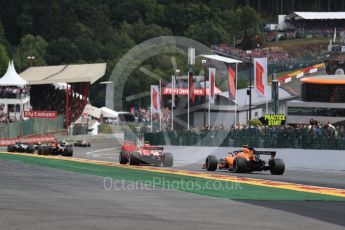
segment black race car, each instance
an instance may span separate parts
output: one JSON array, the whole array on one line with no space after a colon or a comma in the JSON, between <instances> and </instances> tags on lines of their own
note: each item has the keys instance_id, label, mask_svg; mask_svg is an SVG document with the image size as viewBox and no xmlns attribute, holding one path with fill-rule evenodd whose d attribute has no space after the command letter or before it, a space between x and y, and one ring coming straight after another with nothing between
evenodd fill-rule
<instances>
[{"instance_id":1,"label":"black race car","mask_svg":"<svg viewBox=\"0 0 345 230\"><path fill-rule=\"evenodd\" d=\"M91 147L91 144L88 142L84 140L79 140L73 144L75 145L73 146L80 147Z\"/></svg>"},{"instance_id":2,"label":"black race car","mask_svg":"<svg viewBox=\"0 0 345 230\"><path fill-rule=\"evenodd\" d=\"M72 145L68 144L65 142L52 142L51 144L47 145L46 144L37 146L37 150L39 155L59 155L72 157L73 155L73 149Z\"/></svg>"},{"instance_id":3,"label":"black race car","mask_svg":"<svg viewBox=\"0 0 345 230\"><path fill-rule=\"evenodd\" d=\"M35 151L34 145L26 143L21 142L17 142L13 145L8 145L7 147L7 151L10 152L15 152L30 153L34 153Z\"/></svg>"}]
</instances>

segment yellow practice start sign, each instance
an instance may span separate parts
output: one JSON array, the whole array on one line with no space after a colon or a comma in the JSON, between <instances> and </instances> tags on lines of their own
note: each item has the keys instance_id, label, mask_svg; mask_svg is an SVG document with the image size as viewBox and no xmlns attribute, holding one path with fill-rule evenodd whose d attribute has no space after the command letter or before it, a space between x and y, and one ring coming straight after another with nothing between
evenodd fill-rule
<instances>
[{"instance_id":1,"label":"yellow practice start sign","mask_svg":"<svg viewBox=\"0 0 345 230\"><path fill-rule=\"evenodd\" d=\"M282 114L266 114L264 117L265 121L267 121L267 124L270 126L279 126L283 124L285 124L286 119L286 115Z\"/></svg>"}]
</instances>

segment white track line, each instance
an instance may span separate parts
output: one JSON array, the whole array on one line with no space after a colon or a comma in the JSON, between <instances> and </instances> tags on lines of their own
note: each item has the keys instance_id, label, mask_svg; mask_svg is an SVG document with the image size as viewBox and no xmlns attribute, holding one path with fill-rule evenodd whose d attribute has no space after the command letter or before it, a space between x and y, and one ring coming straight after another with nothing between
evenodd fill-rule
<instances>
[{"instance_id":1,"label":"white track line","mask_svg":"<svg viewBox=\"0 0 345 230\"><path fill-rule=\"evenodd\" d=\"M103 149L98 150L85 153L88 155L93 155L91 154L104 151L115 150L120 148L118 146L117 148L113 148Z\"/></svg>"}]
</instances>

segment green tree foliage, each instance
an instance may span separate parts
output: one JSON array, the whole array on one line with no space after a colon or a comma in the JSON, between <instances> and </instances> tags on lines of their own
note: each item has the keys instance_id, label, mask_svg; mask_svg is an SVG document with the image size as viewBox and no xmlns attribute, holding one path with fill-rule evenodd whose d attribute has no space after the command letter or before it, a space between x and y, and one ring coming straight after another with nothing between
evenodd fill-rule
<instances>
[{"instance_id":1,"label":"green tree foliage","mask_svg":"<svg viewBox=\"0 0 345 230\"><path fill-rule=\"evenodd\" d=\"M21 70L23 70L28 67L29 63L27 57L30 56L34 56L35 58L33 62L33 65L37 65L41 66L46 64L45 58L44 58L48 44L41 36L35 36L28 34L23 37L17 47L14 53L14 62L17 67Z\"/></svg>"},{"instance_id":2,"label":"green tree foliage","mask_svg":"<svg viewBox=\"0 0 345 230\"><path fill-rule=\"evenodd\" d=\"M9 60L5 47L0 44L0 76L4 76L2 75L6 72Z\"/></svg>"},{"instance_id":3,"label":"green tree foliage","mask_svg":"<svg viewBox=\"0 0 345 230\"><path fill-rule=\"evenodd\" d=\"M5 48L5 53L14 58L16 66L22 71L28 66L27 56L35 56L34 65L54 65L66 63L82 63L107 62L109 68L103 80L107 78L118 60L129 50L143 41L159 36L173 35L190 37L208 46L225 42L248 48L254 47L262 25L260 16L252 7L258 8L258 5L249 4L255 1L221 0L195 0L191 1L169 0L104 0L97 1L89 0L70 0L30 1L22 0L10 1L0 0L0 42ZM168 57L163 55L150 59L145 65L149 70L165 79L169 79L174 70ZM135 71L127 82L126 92L134 92L138 89L148 89L152 82L142 77L141 71ZM103 86L94 85L91 89L91 99L94 104L102 106L104 102L103 97L104 93ZM185 67L185 63L178 63L179 68ZM261 5L260 9L264 9L265 3L261 0Z\"/></svg>"},{"instance_id":4,"label":"green tree foliage","mask_svg":"<svg viewBox=\"0 0 345 230\"><path fill-rule=\"evenodd\" d=\"M235 36L237 40L242 41L242 48L245 49L249 49L255 47L256 43L259 42L260 25L262 25L262 21L260 17L253 8L249 7L245 7L240 9L239 8L236 12L238 20L239 19L238 32Z\"/></svg>"},{"instance_id":5,"label":"green tree foliage","mask_svg":"<svg viewBox=\"0 0 345 230\"><path fill-rule=\"evenodd\" d=\"M81 59L80 51L79 51L78 47L67 38L59 38L55 40L54 40L48 45L45 57L48 63L54 65L68 63L72 63L76 62Z\"/></svg>"}]
</instances>

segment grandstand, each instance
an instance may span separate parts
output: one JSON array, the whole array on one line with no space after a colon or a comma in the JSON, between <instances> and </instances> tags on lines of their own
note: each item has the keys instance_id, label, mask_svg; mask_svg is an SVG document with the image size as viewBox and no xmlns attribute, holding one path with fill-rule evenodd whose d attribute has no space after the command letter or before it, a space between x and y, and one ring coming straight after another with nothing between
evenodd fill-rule
<instances>
[{"instance_id":1,"label":"grandstand","mask_svg":"<svg viewBox=\"0 0 345 230\"><path fill-rule=\"evenodd\" d=\"M66 114L65 118L66 127L68 127L70 123L75 121L81 116L85 106L89 101L89 85L94 83L105 74L106 67L106 63L98 63L94 64L63 65L51 66L31 67L19 74L27 81L31 88L30 90L31 94L31 105L34 110L45 110L56 111L60 114Z\"/></svg>"},{"instance_id":2,"label":"grandstand","mask_svg":"<svg viewBox=\"0 0 345 230\"><path fill-rule=\"evenodd\" d=\"M335 32L338 34L345 30L345 12L294 12L285 16L285 23L287 23L287 28L295 31L295 37L333 37Z\"/></svg>"}]
</instances>

